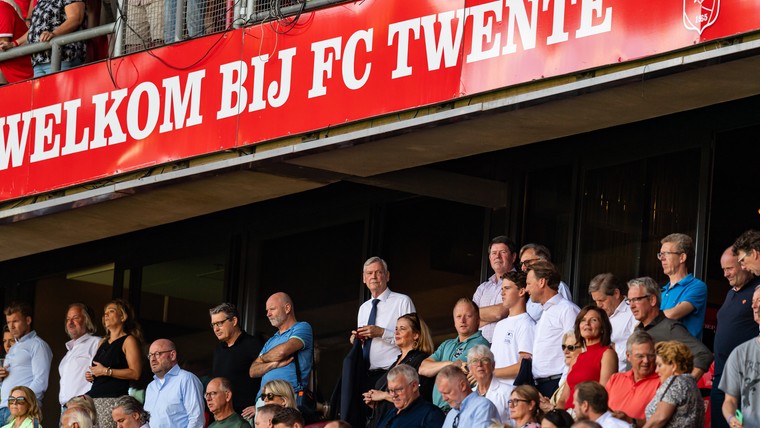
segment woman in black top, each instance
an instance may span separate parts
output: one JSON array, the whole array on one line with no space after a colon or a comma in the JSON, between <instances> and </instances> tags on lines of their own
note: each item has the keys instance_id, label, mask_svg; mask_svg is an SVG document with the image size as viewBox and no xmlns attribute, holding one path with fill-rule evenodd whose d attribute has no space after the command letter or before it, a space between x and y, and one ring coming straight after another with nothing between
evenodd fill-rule
<instances>
[{"instance_id":1,"label":"woman in black top","mask_svg":"<svg viewBox=\"0 0 760 428\"><path fill-rule=\"evenodd\" d=\"M86 374L86 379L92 383L92 387L88 394L95 402L100 428L115 428L115 424L111 416L111 410L116 399L121 396L127 395L130 381L135 381L140 378L142 366L140 351L143 338L141 329L128 302L121 299L117 299L110 302L104 307L103 324L107 333L102 340L94 358L92 367Z\"/></svg>"},{"instance_id":2,"label":"woman in black top","mask_svg":"<svg viewBox=\"0 0 760 428\"><path fill-rule=\"evenodd\" d=\"M395 363L389 369L401 364L406 364L418 370L421 362L429 356L434 350L431 336L428 327L416 313L409 313L398 318L395 330L395 341L401 352ZM365 404L373 408L372 416L367 427L374 428L384 413L393 408L392 397L387 391L387 373L377 381L375 388L363 394ZM431 401L433 382L431 378L420 376L420 394L425 400Z\"/></svg>"}]
</instances>

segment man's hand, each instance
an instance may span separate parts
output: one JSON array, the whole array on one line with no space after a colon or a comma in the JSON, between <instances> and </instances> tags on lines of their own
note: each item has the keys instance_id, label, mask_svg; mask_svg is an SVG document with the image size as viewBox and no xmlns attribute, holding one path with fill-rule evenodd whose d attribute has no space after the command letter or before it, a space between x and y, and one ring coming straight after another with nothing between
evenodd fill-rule
<instances>
[{"instance_id":1,"label":"man's hand","mask_svg":"<svg viewBox=\"0 0 760 428\"><path fill-rule=\"evenodd\" d=\"M358 328L355 332L356 336L364 340L376 337L380 337L384 334L384 329L378 326L374 325L369 325L362 327Z\"/></svg>"},{"instance_id":2,"label":"man's hand","mask_svg":"<svg viewBox=\"0 0 760 428\"><path fill-rule=\"evenodd\" d=\"M0 41L0 51L5 51L14 47L14 45L12 41Z\"/></svg>"},{"instance_id":3,"label":"man's hand","mask_svg":"<svg viewBox=\"0 0 760 428\"><path fill-rule=\"evenodd\" d=\"M250 406L245 408L244 408L242 412L241 411L241 416L246 419L252 419L255 415L256 411L256 407L254 406Z\"/></svg>"}]
</instances>

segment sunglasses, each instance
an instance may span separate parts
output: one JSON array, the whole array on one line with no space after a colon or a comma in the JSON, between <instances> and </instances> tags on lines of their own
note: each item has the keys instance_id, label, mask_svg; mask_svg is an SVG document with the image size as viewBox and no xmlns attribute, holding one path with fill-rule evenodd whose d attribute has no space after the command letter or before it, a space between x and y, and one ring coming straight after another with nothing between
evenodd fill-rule
<instances>
[{"instance_id":1,"label":"sunglasses","mask_svg":"<svg viewBox=\"0 0 760 428\"><path fill-rule=\"evenodd\" d=\"M22 396L18 397L9 396L8 400L8 404L11 405L16 404L21 405L26 403L26 398Z\"/></svg>"},{"instance_id":2,"label":"sunglasses","mask_svg":"<svg viewBox=\"0 0 760 428\"><path fill-rule=\"evenodd\" d=\"M571 352L573 352L576 350L581 348L581 345L568 345L562 344L561 347L562 351L566 351L567 350Z\"/></svg>"},{"instance_id":3,"label":"sunglasses","mask_svg":"<svg viewBox=\"0 0 760 428\"><path fill-rule=\"evenodd\" d=\"M267 394L262 394L261 396L264 401L272 401L275 397L279 397L282 398L282 396L280 395L275 394L271 393L265 393Z\"/></svg>"}]
</instances>

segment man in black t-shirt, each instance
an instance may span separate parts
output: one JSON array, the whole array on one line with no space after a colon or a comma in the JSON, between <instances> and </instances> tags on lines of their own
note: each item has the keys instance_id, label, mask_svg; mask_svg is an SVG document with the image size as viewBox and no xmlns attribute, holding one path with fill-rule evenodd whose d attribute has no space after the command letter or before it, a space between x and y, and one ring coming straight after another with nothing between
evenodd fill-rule
<instances>
[{"instance_id":1,"label":"man in black t-shirt","mask_svg":"<svg viewBox=\"0 0 760 428\"><path fill-rule=\"evenodd\" d=\"M240 325L240 318L236 307L230 303L223 303L209 310L213 330L220 343L215 347L213 355L212 376L228 378L232 384L233 396L233 405L235 412L247 419L252 419L255 413L255 400L260 387L260 378L250 378L249 373L249 368L261 351L263 344L261 340L243 331Z\"/></svg>"}]
</instances>

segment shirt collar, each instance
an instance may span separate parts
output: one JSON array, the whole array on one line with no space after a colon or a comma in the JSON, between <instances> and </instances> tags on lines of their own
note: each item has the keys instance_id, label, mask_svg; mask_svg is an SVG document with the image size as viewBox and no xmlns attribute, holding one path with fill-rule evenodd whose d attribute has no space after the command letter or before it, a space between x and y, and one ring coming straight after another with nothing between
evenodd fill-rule
<instances>
[{"instance_id":1,"label":"shirt collar","mask_svg":"<svg viewBox=\"0 0 760 428\"><path fill-rule=\"evenodd\" d=\"M88 338L92 336L90 333L85 333L84 335L77 339L73 339L66 342L65 346L66 346L67 350L71 351L75 346L87 340L88 340Z\"/></svg>"},{"instance_id":2,"label":"shirt collar","mask_svg":"<svg viewBox=\"0 0 760 428\"><path fill-rule=\"evenodd\" d=\"M613 316L619 313L631 312L630 311L630 307L626 302L624 298L618 306L613 313Z\"/></svg>"},{"instance_id":3,"label":"shirt collar","mask_svg":"<svg viewBox=\"0 0 760 428\"><path fill-rule=\"evenodd\" d=\"M35 330L31 330L30 332L20 338L15 341L18 342L22 342L33 339L33 338L37 337L36 331Z\"/></svg>"}]
</instances>

